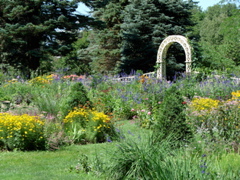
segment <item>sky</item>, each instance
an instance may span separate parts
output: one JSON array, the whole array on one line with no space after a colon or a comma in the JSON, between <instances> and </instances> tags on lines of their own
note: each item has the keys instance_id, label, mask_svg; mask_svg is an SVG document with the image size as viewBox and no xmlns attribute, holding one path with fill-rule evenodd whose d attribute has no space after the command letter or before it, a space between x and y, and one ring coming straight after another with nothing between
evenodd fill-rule
<instances>
[{"instance_id":1,"label":"sky","mask_svg":"<svg viewBox=\"0 0 240 180\"><path fill-rule=\"evenodd\" d=\"M208 8L206 7L212 6L218 3L220 0L195 0L200 3L197 4L201 7L202 7L202 10L206 10Z\"/></svg>"},{"instance_id":2,"label":"sky","mask_svg":"<svg viewBox=\"0 0 240 180\"><path fill-rule=\"evenodd\" d=\"M193 0L200 3L197 4L201 7L202 7L202 10L206 10L208 8L206 7L212 6L218 3L220 0ZM77 10L79 12L82 14L83 14L87 15L89 10L83 3L79 3L79 6Z\"/></svg>"}]
</instances>

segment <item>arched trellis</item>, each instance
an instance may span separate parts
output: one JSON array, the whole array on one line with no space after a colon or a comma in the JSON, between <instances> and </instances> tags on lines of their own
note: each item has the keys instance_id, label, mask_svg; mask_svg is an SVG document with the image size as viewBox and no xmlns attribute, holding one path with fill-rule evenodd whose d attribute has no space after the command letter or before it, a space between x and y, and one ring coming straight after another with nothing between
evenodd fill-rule
<instances>
[{"instance_id":1,"label":"arched trellis","mask_svg":"<svg viewBox=\"0 0 240 180\"><path fill-rule=\"evenodd\" d=\"M191 56L191 47L186 37L179 35L171 35L164 39L162 43L160 44L157 55L157 62L156 62L158 66L157 73L157 77L158 79L162 79L166 78L166 58L167 52L169 48L172 44L176 42L180 44L183 48L185 53L186 61L185 59L186 67L186 73L189 74L191 73L191 61L192 63Z\"/></svg>"}]
</instances>

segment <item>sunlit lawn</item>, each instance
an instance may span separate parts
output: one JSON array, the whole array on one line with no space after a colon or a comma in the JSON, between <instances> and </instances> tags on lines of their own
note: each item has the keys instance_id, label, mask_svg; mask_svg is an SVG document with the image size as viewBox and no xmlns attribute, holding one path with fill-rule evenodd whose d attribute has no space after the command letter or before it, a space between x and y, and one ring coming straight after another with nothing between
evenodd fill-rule
<instances>
[{"instance_id":1,"label":"sunlit lawn","mask_svg":"<svg viewBox=\"0 0 240 180\"><path fill-rule=\"evenodd\" d=\"M78 146L76 145L64 148L60 150L53 152L4 152L0 153L0 157L1 161L0 168L1 179L12 180L24 179L25 180L29 179L34 180L41 180L46 179L50 180L65 179L94 179L94 176L90 174L88 175L84 174L78 174L74 172L69 171L70 167L77 165L80 154L93 155L97 152L100 153L100 152L104 153L106 148L111 144L106 144L88 145L84 145ZM101 179L99 176L95 179Z\"/></svg>"},{"instance_id":2,"label":"sunlit lawn","mask_svg":"<svg viewBox=\"0 0 240 180\"><path fill-rule=\"evenodd\" d=\"M98 176L92 173L89 174L83 173L70 172L70 167L75 167L78 163L79 158L82 154L86 155L90 158L95 158L96 154L102 158L108 158L110 153L115 150L117 142L115 143L89 144L87 145L75 145L63 147L59 150L55 151L51 151L15 152L0 152L0 172L1 180L52 180L56 180L85 179L93 180L96 179L107 179L103 176ZM148 131L138 128L133 121L120 121L117 126L120 130L124 132L125 136L132 136L133 133L136 137L140 134L145 133Z\"/></svg>"}]
</instances>

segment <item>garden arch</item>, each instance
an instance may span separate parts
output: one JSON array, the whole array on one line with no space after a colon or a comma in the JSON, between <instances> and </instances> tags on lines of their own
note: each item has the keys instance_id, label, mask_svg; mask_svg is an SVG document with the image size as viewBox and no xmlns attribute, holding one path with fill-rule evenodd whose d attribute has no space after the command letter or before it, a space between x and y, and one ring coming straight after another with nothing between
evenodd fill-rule
<instances>
[{"instance_id":1,"label":"garden arch","mask_svg":"<svg viewBox=\"0 0 240 180\"><path fill-rule=\"evenodd\" d=\"M172 44L176 42L180 44L183 48L185 53L186 61L185 59L186 67L186 74L190 74L191 72L191 47L186 37L179 35L171 35L164 39L162 43L160 44L157 55L157 62L156 62L158 66L157 73L157 78L162 80L166 78L166 58L167 52L169 48Z\"/></svg>"}]
</instances>

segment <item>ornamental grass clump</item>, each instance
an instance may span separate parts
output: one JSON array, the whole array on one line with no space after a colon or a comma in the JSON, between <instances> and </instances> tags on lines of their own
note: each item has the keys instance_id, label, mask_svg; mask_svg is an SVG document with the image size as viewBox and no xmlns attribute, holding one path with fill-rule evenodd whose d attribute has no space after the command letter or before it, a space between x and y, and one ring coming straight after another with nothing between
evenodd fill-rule
<instances>
[{"instance_id":1,"label":"ornamental grass clump","mask_svg":"<svg viewBox=\"0 0 240 180\"><path fill-rule=\"evenodd\" d=\"M43 133L44 125L44 121L43 121L37 116L31 116L26 114L20 115L13 115L9 113L0 113L0 148L2 149L15 150L13 149L24 150L41 150L45 148L45 139Z\"/></svg>"},{"instance_id":2,"label":"ornamental grass clump","mask_svg":"<svg viewBox=\"0 0 240 180\"><path fill-rule=\"evenodd\" d=\"M115 134L113 126L110 117L102 112L99 112L93 109L83 107L81 108L74 108L74 110L69 113L63 120L64 124L65 131L67 135L75 143L81 143L83 144L88 142L92 143L101 142L105 142L108 137L113 137Z\"/></svg>"}]
</instances>

